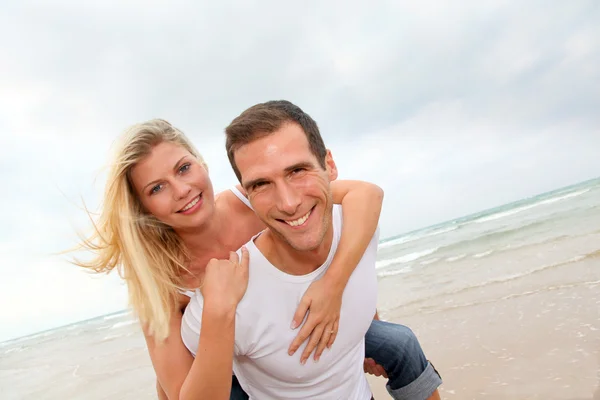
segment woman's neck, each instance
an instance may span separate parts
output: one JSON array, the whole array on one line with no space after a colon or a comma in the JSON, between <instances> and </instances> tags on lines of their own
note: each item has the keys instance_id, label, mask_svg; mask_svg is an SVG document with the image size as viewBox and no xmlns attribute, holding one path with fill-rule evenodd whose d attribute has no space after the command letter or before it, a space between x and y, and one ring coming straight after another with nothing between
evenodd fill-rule
<instances>
[{"instance_id":1,"label":"woman's neck","mask_svg":"<svg viewBox=\"0 0 600 400\"><path fill-rule=\"evenodd\" d=\"M189 268L196 273L202 273L208 260L212 258L222 258L227 257L232 248L231 240L235 233L231 231L231 225L228 221L228 213L221 209L225 204L219 204L218 199L215 203L213 211L208 219L202 225L192 229L176 231L182 240L188 251L191 257Z\"/></svg>"},{"instance_id":2,"label":"woman's neck","mask_svg":"<svg viewBox=\"0 0 600 400\"><path fill-rule=\"evenodd\" d=\"M187 249L193 254L202 254L209 253L213 249L221 247L221 243L224 237L226 237L223 231L223 227L226 225L219 214L221 214L216 212L203 224L193 229L185 230L176 230L176 233L179 235Z\"/></svg>"}]
</instances>

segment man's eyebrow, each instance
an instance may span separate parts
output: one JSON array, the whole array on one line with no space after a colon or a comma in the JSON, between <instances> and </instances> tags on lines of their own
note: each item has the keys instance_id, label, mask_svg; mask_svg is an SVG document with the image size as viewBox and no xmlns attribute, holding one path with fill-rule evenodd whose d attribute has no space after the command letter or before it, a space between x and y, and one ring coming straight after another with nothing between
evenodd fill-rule
<instances>
[{"instance_id":1,"label":"man's eyebrow","mask_svg":"<svg viewBox=\"0 0 600 400\"><path fill-rule=\"evenodd\" d=\"M311 169L313 166L313 164L309 162L300 162L286 168L285 169L284 171L287 173L294 171L292 170L301 169Z\"/></svg>"},{"instance_id":2,"label":"man's eyebrow","mask_svg":"<svg viewBox=\"0 0 600 400\"><path fill-rule=\"evenodd\" d=\"M243 187L246 191L247 192L255 185L259 183L264 182L267 180L263 178L258 178L249 181L242 184Z\"/></svg>"},{"instance_id":3,"label":"man's eyebrow","mask_svg":"<svg viewBox=\"0 0 600 400\"><path fill-rule=\"evenodd\" d=\"M295 164L294 164L285 168L283 172L287 173L291 172L297 169L310 169L314 167L313 163L307 162L300 162ZM262 182L266 182L268 180L264 178L257 178L252 180L242 183L242 187L247 191L257 184Z\"/></svg>"},{"instance_id":4,"label":"man's eyebrow","mask_svg":"<svg viewBox=\"0 0 600 400\"><path fill-rule=\"evenodd\" d=\"M188 155L185 155L176 162L173 168L175 170L178 168L181 163L187 156ZM150 182L146 185L144 186L143 191L145 191L147 187L156 183L160 181L160 179L158 179Z\"/></svg>"}]
</instances>

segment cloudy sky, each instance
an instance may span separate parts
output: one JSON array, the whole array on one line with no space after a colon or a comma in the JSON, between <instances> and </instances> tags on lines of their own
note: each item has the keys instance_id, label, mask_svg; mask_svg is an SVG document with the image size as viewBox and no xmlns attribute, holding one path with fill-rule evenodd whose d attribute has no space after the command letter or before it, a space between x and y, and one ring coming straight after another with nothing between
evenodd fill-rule
<instances>
[{"instance_id":1,"label":"cloudy sky","mask_svg":"<svg viewBox=\"0 0 600 400\"><path fill-rule=\"evenodd\" d=\"M187 133L208 160L216 189L224 189L236 183L225 155L223 129L240 111L257 102L283 98L295 102L316 119L344 178L365 179L379 184L387 191L381 223L384 238L598 176L600 172L600 4L596 1L369 1L312 1L291 3L278 1L126 1L87 2L64 0L40 3L4 0L0 17L1 60L0 65L0 165L4 190L0 220L0 341L125 308L126 293L117 276L89 276L66 262L64 256L52 255L76 243L76 231L88 229L82 203L96 210L103 185L102 171L112 141L129 124L156 117L167 119Z\"/></svg>"}]
</instances>

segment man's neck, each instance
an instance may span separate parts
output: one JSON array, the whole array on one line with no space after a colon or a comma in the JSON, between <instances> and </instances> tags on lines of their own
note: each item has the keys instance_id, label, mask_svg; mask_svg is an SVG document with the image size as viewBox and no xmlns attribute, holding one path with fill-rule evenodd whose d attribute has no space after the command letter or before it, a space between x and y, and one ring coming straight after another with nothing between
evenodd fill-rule
<instances>
[{"instance_id":1,"label":"man's neck","mask_svg":"<svg viewBox=\"0 0 600 400\"><path fill-rule=\"evenodd\" d=\"M281 271L291 275L306 275L316 270L327 260L333 241L333 225L331 222L322 242L316 249L308 251L300 251L293 248L285 241L268 229L256 239L255 243L257 247L269 262Z\"/></svg>"}]
</instances>

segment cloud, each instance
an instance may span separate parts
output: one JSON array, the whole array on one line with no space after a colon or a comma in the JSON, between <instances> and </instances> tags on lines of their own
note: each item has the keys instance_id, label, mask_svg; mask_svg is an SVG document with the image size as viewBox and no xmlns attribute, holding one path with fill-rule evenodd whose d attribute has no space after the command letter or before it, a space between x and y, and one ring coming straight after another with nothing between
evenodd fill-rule
<instances>
[{"instance_id":1,"label":"cloud","mask_svg":"<svg viewBox=\"0 0 600 400\"><path fill-rule=\"evenodd\" d=\"M5 301L29 299L16 326L39 327L34 303L45 302L61 312L47 311L48 321L62 321L112 311L123 303L103 303L105 297L122 296L122 287L82 277L75 268L47 255L75 243L74 231L88 226L81 206L81 196L92 210L99 205L103 182L102 170L112 142L127 125L158 116L183 129L208 160L215 189L222 190L236 183L223 151L223 128L244 109L258 101L285 98L297 103L316 119L344 178L373 180L385 189L386 197L381 221L383 238L597 176L600 166L596 151L600 144L600 11L594 1L553 2L477 1L443 2L439 1L309 2L294 5L278 2L80 2L61 0L46 4L23 1L7 1L0 19L3 54L0 85L0 164L3 180L3 208L0 212L0 236L5 250L0 255L0 280L6 288ZM59 283L39 284L25 296L17 289L39 276L46 282L54 276ZM83 294L79 287L91 291L84 303L74 300Z\"/></svg>"}]
</instances>

